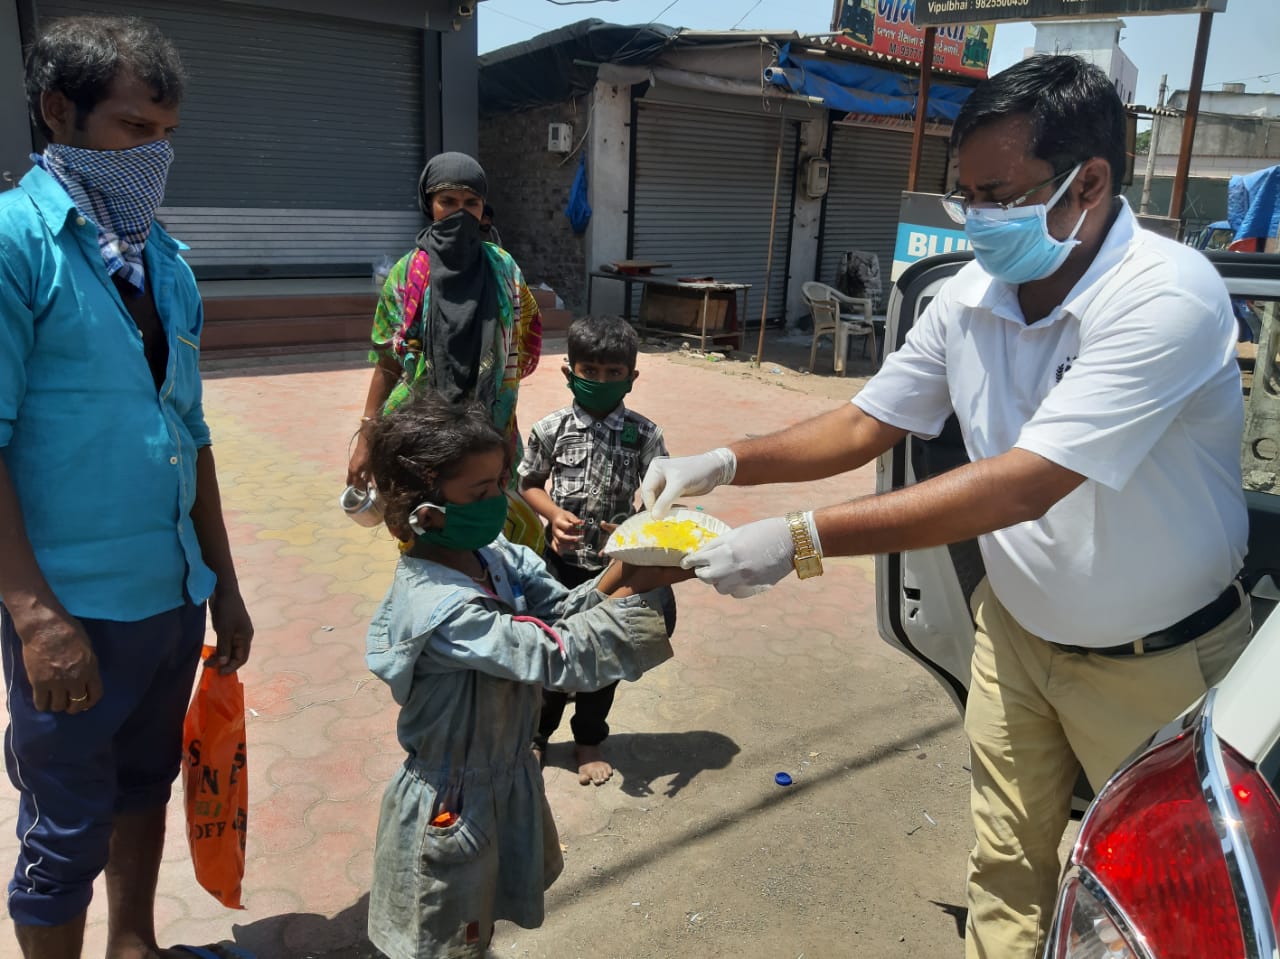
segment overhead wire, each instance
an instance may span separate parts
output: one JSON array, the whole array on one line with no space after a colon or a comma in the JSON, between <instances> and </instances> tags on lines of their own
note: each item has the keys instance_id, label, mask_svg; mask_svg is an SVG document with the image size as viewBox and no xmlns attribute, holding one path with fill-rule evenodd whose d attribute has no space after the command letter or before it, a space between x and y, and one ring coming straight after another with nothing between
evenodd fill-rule
<instances>
[{"instance_id":1,"label":"overhead wire","mask_svg":"<svg viewBox=\"0 0 1280 959\"><path fill-rule=\"evenodd\" d=\"M610 58L614 63L621 62L621 55L643 34L643 29L637 29L631 37L616 50L612 54ZM649 21L645 25L646 29L654 24L667 12L679 2L679 0L671 0L664 8Z\"/></svg>"},{"instance_id":2,"label":"overhead wire","mask_svg":"<svg viewBox=\"0 0 1280 959\"><path fill-rule=\"evenodd\" d=\"M550 29L546 26L529 21L505 12L494 6L493 0L485 5L483 13L495 13L506 18L544 31Z\"/></svg>"},{"instance_id":3,"label":"overhead wire","mask_svg":"<svg viewBox=\"0 0 1280 959\"><path fill-rule=\"evenodd\" d=\"M730 28L730 30L736 29L754 10L760 6L763 0L757 0L752 5Z\"/></svg>"},{"instance_id":4,"label":"overhead wire","mask_svg":"<svg viewBox=\"0 0 1280 959\"><path fill-rule=\"evenodd\" d=\"M1219 81L1204 84L1204 86L1215 86L1230 83L1246 82L1250 80L1260 79L1264 82L1269 82L1270 78L1280 75L1280 71L1274 71L1269 73L1256 75L1249 77L1239 78L1235 80Z\"/></svg>"}]
</instances>

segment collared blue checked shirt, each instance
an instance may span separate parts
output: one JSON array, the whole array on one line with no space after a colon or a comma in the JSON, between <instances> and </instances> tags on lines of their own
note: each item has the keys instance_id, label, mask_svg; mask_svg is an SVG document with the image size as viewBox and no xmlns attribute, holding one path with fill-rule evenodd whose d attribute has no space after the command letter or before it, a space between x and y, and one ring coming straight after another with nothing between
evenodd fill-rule
<instances>
[{"instance_id":1,"label":"collared blue checked shirt","mask_svg":"<svg viewBox=\"0 0 1280 959\"><path fill-rule=\"evenodd\" d=\"M38 566L61 603L75 616L133 622L181 605L185 594L198 604L209 597L216 578L204 562L190 516L196 493L196 450L211 443L203 414L198 359L203 313L192 272L179 255L180 244L156 225L145 246L145 273L168 338L169 359L164 381L158 393L144 353L142 337L108 273L98 247L98 232L48 172L36 166L14 189L0 195L0 452L14 485Z\"/></svg>"}]
</instances>

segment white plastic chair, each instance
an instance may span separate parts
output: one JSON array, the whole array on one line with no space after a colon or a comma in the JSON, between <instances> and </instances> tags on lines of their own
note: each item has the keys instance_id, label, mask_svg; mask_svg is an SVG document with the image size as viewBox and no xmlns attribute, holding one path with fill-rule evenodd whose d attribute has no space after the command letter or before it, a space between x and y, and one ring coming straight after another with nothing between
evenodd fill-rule
<instances>
[{"instance_id":1,"label":"white plastic chair","mask_svg":"<svg viewBox=\"0 0 1280 959\"><path fill-rule=\"evenodd\" d=\"M813 337L809 366L812 371L815 366L819 336L833 334L834 346L834 370L839 375L845 375L849 340L854 337L864 337L864 357L869 347L873 366L879 366L871 300L846 296L830 286L816 281L808 281L802 285L802 295L810 310L813 321ZM844 308L859 310L857 314L848 311Z\"/></svg>"}]
</instances>

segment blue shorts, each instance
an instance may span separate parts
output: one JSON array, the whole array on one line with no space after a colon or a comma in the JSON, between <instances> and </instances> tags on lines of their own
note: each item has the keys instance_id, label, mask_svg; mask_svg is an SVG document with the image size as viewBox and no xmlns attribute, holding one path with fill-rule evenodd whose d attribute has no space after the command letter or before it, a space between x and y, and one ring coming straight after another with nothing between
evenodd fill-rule
<instances>
[{"instance_id":1,"label":"blue shorts","mask_svg":"<svg viewBox=\"0 0 1280 959\"><path fill-rule=\"evenodd\" d=\"M90 903L93 882L106 866L114 815L165 806L181 764L183 723L200 657L205 628L205 605L188 604L138 622L81 619L97 657L104 693L102 700L85 712L73 715L35 710L19 640L8 612L0 604L0 648L6 685L9 722L4 745L8 776L20 795L17 831L20 852L8 896L8 912L17 925L57 926L76 918Z\"/></svg>"}]
</instances>

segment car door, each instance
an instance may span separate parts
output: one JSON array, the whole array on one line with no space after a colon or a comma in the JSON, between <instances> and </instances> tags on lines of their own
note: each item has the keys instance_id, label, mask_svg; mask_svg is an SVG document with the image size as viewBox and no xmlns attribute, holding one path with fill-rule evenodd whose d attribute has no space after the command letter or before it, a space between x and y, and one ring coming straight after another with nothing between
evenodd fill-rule
<instances>
[{"instance_id":1,"label":"car door","mask_svg":"<svg viewBox=\"0 0 1280 959\"><path fill-rule=\"evenodd\" d=\"M1246 398L1246 430L1241 454L1251 529L1246 567L1253 585L1254 621L1259 623L1275 604L1280 576L1280 390L1280 255L1215 252L1206 254L1223 277L1239 314L1246 307L1253 317L1242 329L1256 330L1257 344L1240 344L1239 353ZM881 555L876 557L877 619L882 638L926 667L962 710L969 684L974 625L968 601L985 572L976 539L944 547ZM884 493L921 481L969 461L954 415L936 439L924 440L911 436L883 455L878 462L877 492ZM948 280L973 257L968 252L945 254L910 265L892 289L886 309L886 353L901 346L912 325Z\"/></svg>"}]
</instances>

